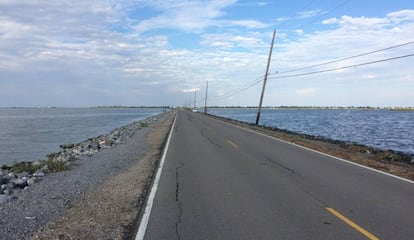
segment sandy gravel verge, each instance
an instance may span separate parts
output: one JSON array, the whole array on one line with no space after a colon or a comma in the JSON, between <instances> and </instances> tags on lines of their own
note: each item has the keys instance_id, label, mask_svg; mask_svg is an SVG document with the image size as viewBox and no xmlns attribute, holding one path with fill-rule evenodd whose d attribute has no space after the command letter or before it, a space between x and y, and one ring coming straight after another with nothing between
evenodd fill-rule
<instances>
[{"instance_id":1,"label":"sandy gravel verge","mask_svg":"<svg viewBox=\"0 0 414 240\"><path fill-rule=\"evenodd\" d=\"M116 175L107 180L93 191L86 193L84 197L74 205L69 208L55 221L51 222L36 233L33 239L126 239L132 237L136 228L138 215L145 199L145 195L151 183L152 176L155 168L159 160L162 148L171 126L175 114L171 113L155 128L153 128L147 137L147 142L151 145L151 149L142 157L138 159L136 164L132 166L127 170Z\"/></svg>"}]
</instances>

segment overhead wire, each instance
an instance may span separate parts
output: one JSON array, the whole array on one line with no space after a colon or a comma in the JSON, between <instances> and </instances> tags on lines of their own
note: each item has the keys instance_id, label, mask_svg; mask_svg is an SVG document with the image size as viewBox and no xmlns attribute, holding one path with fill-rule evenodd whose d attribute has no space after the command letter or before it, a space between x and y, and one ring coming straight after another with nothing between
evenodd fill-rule
<instances>
[{"instance_id":1,"label":"overhead wire","mask_svg":"<svg viewBox=\"0 0 414 240\"><path fill-rule=\"evenodd\" d=\"M283 74L312 68L320 66L328 65L330 64L339 62L368 55L384 51L400 47L412 44L414 44L414 41L409 41L411 42L408 42L400 44L385 48L377 50L364 53L348 57L342 58L335 60L330 61L309 66L298 68L280 72L276 72L276 74Z\"/></svg>"},{"instance_id":2,"label":"overhead wire","mask_svg":"<svg viewBox=\"0 0 414 240\"><path fill-rule=\"evenodd\" d=\"M296 28L302 28L319 20L327 15L332 12L335 11L340 8L344 6L350 2L352 0L345 0L327 11L323 12L323 14L315 16L316 17L312 20L308 22L303 24Z\"/></svg>"},{"instance_id":3,"label":"overhead wire","mask_svg":"<svg viewBox=\"0 0 414 240\"><path fill-rule=\"evenodd\" d=\"M243 86L221 96L217 96L214 100L219 100L231 97L240 94L240 93L249 89L264 81L263 77L265 76L263 75L248 83L243 85ZM308 24L312 23L318 19L324 16L330 12L335 10L343 6L349 2L351 0L345 0L328 11L321 15L316 19L301 26L302 27ZM297 11L301 11L307 8L313 4L316 0L311 0ZM283 25L290 20L286 20L277 25L277 28Z\"/></svg>"},{"instance_id":4,"label":"overhead wire","mask_svg":"<svg viewBox=\"0 0 414 240\"><path fill-rule=\"evenodd\" d=\"M395 57L389 58L373 61L357 64L346 66L328 69L310 72L304 73L296 74L281 76L272 76L268 78L270 79L277 79L294 77L310 75L328 72L333 71L335 71L349 68L363 66L378 63L400 59L414 56L414 53L410 54Z\"/></svg>"},{"instance_id":5,"label":"overhead wire","mask_svg":"<svg viewBox=\"0 0 414 240\"><path fill-rule=\"evenodd\" d=\"M304 73L288 75L283 76L269 75L269 79L276 79L303 76L335 71L355 67L388 61L409 57L413 56L414 54L405 55L391 58L390 58L373 61L357 64L328 69L315 71ZM360 54L331 61L322 63L300 68L290 70L281 72L277 72L278 75L312 68L339 62L347 60L380 52L412 44L414 44L414 41L404 43L381 49ZM262 82L265 79L261 79L265 76L260 76L254 80L242 85L242 86L223 95L213 98L213 100L220 100L232 97L241 93L253 87Z\"/></svg>"},{"instance_id":6,"label":"overhead wire","mask_svg":"<svg viewBox=\"0 0 414 240\"><path fill-rule=\"evenodd\" d=\"M235 89L223 95L215 97L214 100L219 100L231 97L240 93L256 85L262 81L264 80L262 79L264 76L264 75L256 78L255 80L251 81L250 81Z\"/></svg>"},{"instance_id":7,"label":"overhead wire","mask_svg":"<svg viewBox=\"0 0 414 240\"><path fill-rule=\"evenodd\" d=\"M302 7L295 12L297 12L305 10L307 8L313 4L316 0L312 0L310 1ZM278 29L279 28L286 23L292 20L290 18L286 18L285 20L280 22L280 23L275 26L275 29Z\"/></svg>"}]
</instances>

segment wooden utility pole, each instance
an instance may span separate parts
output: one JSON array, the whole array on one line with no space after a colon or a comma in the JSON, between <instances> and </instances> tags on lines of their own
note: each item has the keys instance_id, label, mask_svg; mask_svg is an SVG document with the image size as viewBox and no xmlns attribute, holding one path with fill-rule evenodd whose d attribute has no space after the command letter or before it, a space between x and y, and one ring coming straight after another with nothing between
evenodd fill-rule
<instances>
[{"instance_id":1,"label":"wooden utility pole","mask_svg":"<svg viewBox=\"0 0 414 240\"><path fill-rule=\"evenodd\" d=\"M206 87L205 102L205 104L204 113L207 114L207 104L208 90L208 82L207 80Z\"/></svg>"},{"instance_id":2,"label":"wooden utility pole","mask_svg":"<svg viewBox=\"0 0 414 240\"><path fill-rule=\"evenodd\" d=\"M194 106L193 110L197 109L196 108L196 94L197 90L194 90Z\"/></svg>"},{"instance_id":3,"label":"wooden utility pole","mask_svg":"<svg viewBox=\"0 0 414 240\"><path fill-rule=\"evenodd\" d=\"M267 64L266 71L265 73L263 85L260 99L258 111L256 121L256 125L260 124L259 123L261 111L264 94L267 80L270 64L273 47L276 34L276 30L274 30L272 40L270 49Z\"/></svg>"}]
</instances>

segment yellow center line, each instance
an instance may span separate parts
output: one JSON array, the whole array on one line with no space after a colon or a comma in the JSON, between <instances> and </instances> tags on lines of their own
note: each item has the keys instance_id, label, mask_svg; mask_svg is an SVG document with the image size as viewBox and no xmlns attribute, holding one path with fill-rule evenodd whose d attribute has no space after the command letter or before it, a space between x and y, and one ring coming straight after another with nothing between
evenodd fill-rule
<instances>
[{"instance_id":1,"label":"yellow center line","mask_svg":"<svg viewBox=\"0 0 414 240\"><path fill-rule=\"evenodd\" d=\"M379 240L379 238L378 238L369 232L347 218L343 215L334 209L332 208L326 208L326 210L343 221L356 230L367 237L368 239L373 240Z\"/></svg>"},{"instance_id":2,"label":"yellow center line","mask_svg":"<svg viewBox=\"0 0 414 240\"><path fill-rule=\"evenodd\" d=\"M239 148L237 144L236 144L230 140L226 140L227 142L235 148Z\"/></svg>"}]
</instances>

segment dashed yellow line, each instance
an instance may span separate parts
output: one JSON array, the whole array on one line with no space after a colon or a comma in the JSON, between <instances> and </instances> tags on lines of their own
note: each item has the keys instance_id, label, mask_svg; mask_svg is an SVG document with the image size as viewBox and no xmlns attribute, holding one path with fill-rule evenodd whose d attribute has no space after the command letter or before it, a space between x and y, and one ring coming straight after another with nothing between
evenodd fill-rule
<instances>
[{"instance_id":1,"label":"dashed yellow line","mask_svg":"<svg viewBox=\"0 0 414 240\"><path fill-rule=\"evenodd\" d=\"M237 144L236 144L230 140L226 140L229 144L235 148L239 148Z\"/></svg>"},{"instance_id":2,"label":"dashed yellow line","mask_svg":"<svg viewBox=\"0 0 414 240\"><path fill-rule=\"evenodd\" d=\"M332 208L326 208L326 210L343 221L350 226L371 240L379 240L379 238L372 234L355 223L334 209Z\"/></svg>"}]
</instances>

